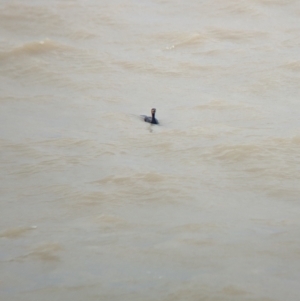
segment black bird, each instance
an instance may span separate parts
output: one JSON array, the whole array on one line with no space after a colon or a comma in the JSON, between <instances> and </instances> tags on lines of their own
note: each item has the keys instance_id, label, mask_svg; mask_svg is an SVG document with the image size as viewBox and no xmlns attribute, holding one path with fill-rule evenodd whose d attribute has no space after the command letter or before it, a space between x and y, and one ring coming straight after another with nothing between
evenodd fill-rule
<instances>
[{"instance_id":1,"label":"black bird","mask_svg":"<svg viewBox=\"0 0 300 301\"><path fill-rule=\"evenodd\" d=\"M143 121L153 124L159 124L158 120L155 117L156 109L154 108L152 108L151 113L152 116L151 117L143 115L140 116L145 120Z\"/></svg>"}]
</instances>

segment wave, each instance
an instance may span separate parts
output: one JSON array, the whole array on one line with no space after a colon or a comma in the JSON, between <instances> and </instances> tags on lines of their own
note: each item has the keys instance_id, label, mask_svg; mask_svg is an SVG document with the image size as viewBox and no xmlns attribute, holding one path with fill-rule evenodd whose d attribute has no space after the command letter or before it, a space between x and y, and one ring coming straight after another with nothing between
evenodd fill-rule
<instances>
[{"instance_id":1,"label":"wave","mask_svg":"<svg viewBox=\"0 0 300 301\"><path fill-rule=\"evenodd\" d=\"M299 168L300 164L300 157L299 153L300 141L300 137L297 136L293 138L275 138L255 143L228 145L220 145L209 148L209 150L203 151L200 157L204 160L213 164L217 163L230 170L241 171L246 172L249 176L253 176L257 179L264 179L266 186L271 185L272 187L274 181L279 181L288 185L300 180L300 172Z\"/></svg>"},{"instance_id":2,"label":"wave","mask_svg":"<svg viewBox=\"0 0 300 301\"><path fill-rule=\"evenodd\" d=\"M209 102L192 107L194 108L191 109L196 110L210 109L215 110L247 110L256 111L255 107L249 105L238 103L230 103L224 100L213 100Z\"/></svg>"},{"instance_id":3,"label":"wave","mask_svg":"<svg viewBox=\"0 0 300 301\"><path fill-rule=\"evenodd\" d=\"M0 52L0 60L9 58L17 56L28 55L34 55L34 56L43 54L54 51L64 51L71 48L71 47L65 45L49 39L44 39L44 40L29 42L5 52Z\"/></svg>"},{"instance_id":4,"label":"wave","mask_svg":"<svg viewBox=\"0 0 300 301\"><path fill-rule=\"evenodd\" d=\"M108 72L107 64L102 59L97 57L94 53L79 48L75 48L46 38L45 40L29 42L4 52L0 52L0 59L2 70L7 76L13 79L17 79L30 84L39 84L40 87L44 86L55 85L59 88L70 88L82 91L86 91L92 88L101 86L102 72L104 69ZM97 77L87 80L82 80L82 75L94 73Z\"/></svg>"},{"instance_id":5,"label":"wave","mask_svg":"<svg viewBox=\"0 0 300 301\"><path fill-rule=\"evenodd\" d=\"M169 60L165 58L159 58L155 60L155 63L150 63L147 61L112 61L113 64L123 69L135 72L153 74L161 76L176 77L187 77L192 76L196 73L207 73L216 71L223 72L227 69L219 65L207 64L203 64L193 63L186 61Z\"/></svg>"},{"instance_id":6,"label":"wave","mask_svg":"<svg viewBox=\"0 0 300 301\"><path fill-rule=\"evenodd\" d=\"M110 191L110 195L119 200L140 201L146 202L149 201L157 201L170 203L174 202L178 202L178 198L183 197L188 198L189 194L186 187L182 187L181 185L183 178L169 174L165 174L154 172L136 172L132 170L125 175L109 176L104 177L101 179L92 183L95 185L104 188L106 192ZM160 197L163 196L163 199Z\"/></svg>"},{"instance_id":7,"label":"wave","mask_svg":"<svg viewBox=\"0 0 300 301\"><path fill-rule=\"evenodd\" d=\"M181 47L185 47L198 45L202 45L206 42L208 38L206 34L197 32L186 33L182 32L172 32L168 33L160 34L153 36L154 39L159 41L159 40L163 41L171 46L166 47L166 49L172 49Z\"/></svg>"},{"instance_id":8,"label":"wave","mask_svg":"<svg viewBox=\"0 0 300 301\"><path fill-rule=\"evenodd\" d=\"M295 61L287 63L282 65L281 67L287 69L291 71L299 72L300 70L300 60L296 61Z\"/></svg>"},{"instance_id":9,"label":"wave","mask_svg":"<svg viewBox=\"0 0 300 301\"><path fill-rule=\"evenodd\" d=\"M259 39L263 39L267 37L268 33L263 31L247 30L237 30L222 28L216 28L212 27L200 32L167 32L153 35L149 38L153 40L153 43L158 43L166 45L168 46L164 46L164 50L188 49L202 49L203 53L200 54L216 54L219 50L214 49L212 50L208 50L204 47L211 44L215 45L216 40L222 40L234 42L238 43L245 42L255 42Z\"/></svg>"},{"instance_id":10,"label":"wave","mask_svg":"<svg viewBox=\"0 0 300 301\"><path fill-rule=\"evenodd\" d=\"M273 6L271 5L282 6L286 6L290 4L295 3L298 1L296 0L256 0L256 2L261 4L264 5Z\"/></svg>"},{"instance_id":11,"label":"wave","mask_svg":"<svg viewBox=\"0 0 300 301\"><path fill-rule=\"evenodd\" d=\"M228 40L237 42L250 41L257 41L257 39L261 39L266 38L267 34L266 32L259 31L239 30L235 30L220 28L213 28L208 31L211 36L212 37L216 39L223 40Z\"/></svg>"},{"instance_id":12,"label":"wave","mask_svg":"<svg viewBox=\"0 0 300 301\"><path fill-rule=\"evenodd\" d=\"M217 10L219 11L233 13L240 15L241 14L253 16L258 16L262 14L259 8L255 4L244 1L234 0L229 1L225 1L219 0L218 6L219 4L220 6L221 7Z\"/></svg>"},{"instance_id":13,"label":"wave","mask_svg":"<svg viewBox=\"0 0 300 301\"><path fill-rule=\"evenodd\" d=\"M179 69L174 68L174 66L169 68L166 65L158 66L151 64L145 61L134 61L136 62L130 61L123 61L119 60L117 61L112 61L113 64L120 67L124 69L130 70L138 72L152 73L157 75L174 76L178 77L182 75Z\"/></svg>"},{"instance_id":14,"label":"wave","mask_svg":"<svg viewBox=\"0 0 300 301\"><path fill-rule=\"evenodd\" d=\"M0 237L4 238L8 238L12 239L13 238L17 238L21 237L30 231L36 228L35 226L30 226L32 227L26 227L10 228L5 230L1 232L0 233Z\"/></svg>"},{"instance_id":15,"label":"wave","mask_svg":"<svg viewBox=\"0 0 300 301\"><path fill-rule=\"evenodd\" d=\"M52 5L48 7L45 5L34 5L22 3L21 2L15 3L9 3L13 1L7 1L7 4L3 4L0 13L0 24L2 28L17 35L23 33L27 31L39 36L45 32L57 34L63 32L66 27L66 20L63 15L60 14L58 10L54 10Z\"/></svg>"}]
</instances>

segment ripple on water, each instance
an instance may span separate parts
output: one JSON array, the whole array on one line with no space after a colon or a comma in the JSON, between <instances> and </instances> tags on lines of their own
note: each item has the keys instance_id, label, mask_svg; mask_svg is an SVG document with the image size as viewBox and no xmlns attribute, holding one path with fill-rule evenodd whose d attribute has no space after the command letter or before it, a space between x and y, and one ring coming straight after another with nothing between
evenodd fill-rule
<instances>
[{"instance_id":1,"label":"ripple on water","mask_svg":"<svg viewBox=\"0 0 300 301\"><path fill-rule=\"evenodd\" d=\"M28 227L24 227L10 228L5 230L1 232L0 233L0 237L5 238L13 239L15 238L19 238L27 234L28 232L33 230L36 229L36 226L32 226Z\"/></svg>"}]
</instances>

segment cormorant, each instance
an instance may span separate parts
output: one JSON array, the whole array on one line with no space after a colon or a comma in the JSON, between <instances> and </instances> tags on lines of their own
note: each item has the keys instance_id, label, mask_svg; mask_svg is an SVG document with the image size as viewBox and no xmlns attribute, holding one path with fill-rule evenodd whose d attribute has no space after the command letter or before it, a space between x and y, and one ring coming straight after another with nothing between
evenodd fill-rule
<instances>
[{"instance_id":1,"label":"cormorant","mask_svg":"<svg viewBox=\"0 0 300 301\"><path fill-rule=\"evenodd\" d=\"M155 117L156 109L154 108L152 108L151 113L152 116L151 117L143 115L140 116L145 120L143 121L153 124L159 124L158 120Z\"/></svg>"}]
</instances>

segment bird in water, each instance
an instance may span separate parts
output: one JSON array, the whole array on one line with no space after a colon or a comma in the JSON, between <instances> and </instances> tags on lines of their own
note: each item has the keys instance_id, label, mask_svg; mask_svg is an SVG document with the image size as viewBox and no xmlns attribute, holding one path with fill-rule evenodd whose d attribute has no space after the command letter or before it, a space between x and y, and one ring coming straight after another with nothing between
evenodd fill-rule
<instances>
[{"instance_id":1,"label":"bird in water","mask_svg":"<svg viewBox=\"0 0 300 301\"><path fill-rule=\"evenodd\" d=\"M158 120L155 117L156 110L157 109L153 108L151 110L151 116L152 114L151 118L150 116L141 115L141 116L144 120L146 122L153 124L159 124Z\"/></svg>"}]
</instances>

